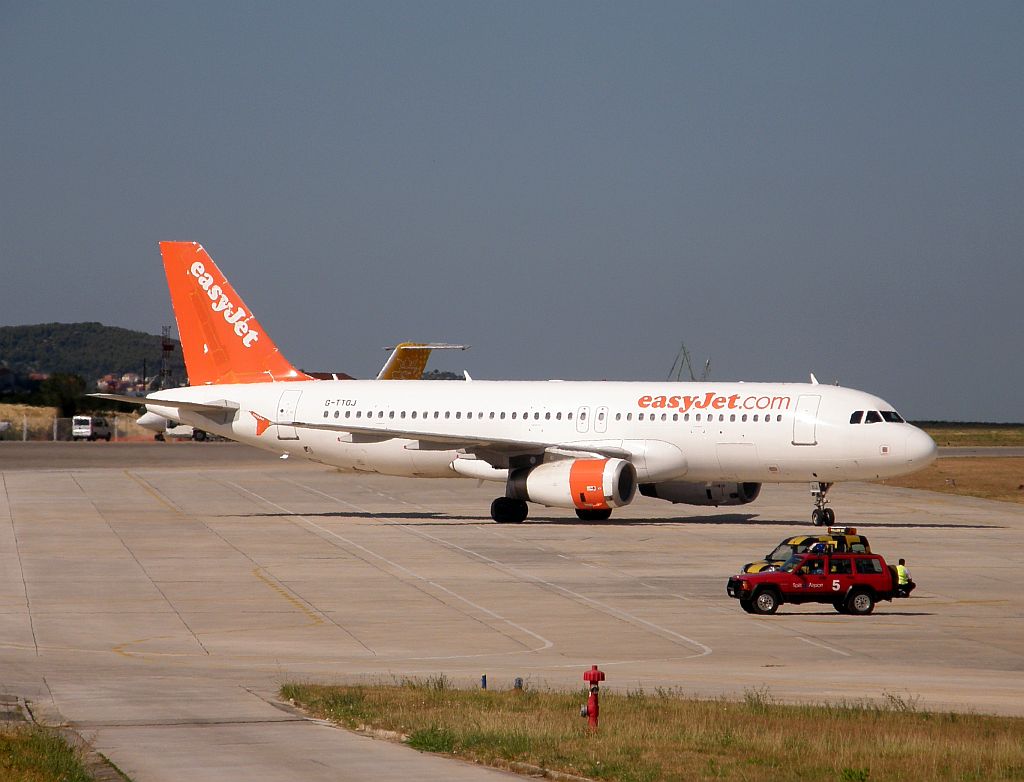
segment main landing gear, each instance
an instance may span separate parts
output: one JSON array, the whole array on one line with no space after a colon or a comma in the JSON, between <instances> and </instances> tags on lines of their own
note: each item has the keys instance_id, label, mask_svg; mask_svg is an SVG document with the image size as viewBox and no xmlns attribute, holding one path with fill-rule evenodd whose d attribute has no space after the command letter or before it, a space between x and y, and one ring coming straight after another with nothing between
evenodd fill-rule
<instances>
[{"instance_id":1,"label":"main landing gear","mask_svg":"<svg viewBox=\"0 0 1024 782\"><path fill-rule=\"evenodd\" d=\"M492 501L490 512L492 519L498 523L521 523L527 518L528 512L528 507L526 501L507 497L498 497Z\"/></svg>"},{"instance_id":2,"label":"main landing gear","mask_svg":"<svg viewBox=\"0 0 1024 782\"><path fill-rule=\"evenodd\" d=\"M498 497L492 501L490 512L492 519L498 523L522 523L528 516L528 506L526 501L507 497ZM585 521L603 521L609 519L611 515L611 508L606 509L576 509L576 514L579 519Z\"/></svg>"},{"instance_id":3,"label":"main landing gear","mask_svg":"<svg viewBox=\"0 0 1024 782\"><path fill-rule=\"evenodd\" d=\"M827 507L828 501L826 495L833 483L812 482L810 491L815 503L815 507L811 515L811 521L814 526L830 526L834 524L835 520L835 513L831 508Z\"/></svg>"}]
</instances>

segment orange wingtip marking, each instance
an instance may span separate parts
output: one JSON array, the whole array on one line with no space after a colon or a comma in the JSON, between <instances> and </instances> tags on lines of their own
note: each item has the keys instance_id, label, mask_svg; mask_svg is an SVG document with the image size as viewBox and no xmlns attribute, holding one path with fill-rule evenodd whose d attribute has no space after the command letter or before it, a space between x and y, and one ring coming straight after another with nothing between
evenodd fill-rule
<instances>
[{"instance_id":1,"label":"orange wingtip marking","mask_svg":"<svg viewBox=\"0 0 1024 782\"><path fill-rule=\"evenodd\" d=\"M261 436L272 424L270 420L252 411L249 411L250 413L256 421L256 432L257 436Z\"/></svg>"}]
</instances>

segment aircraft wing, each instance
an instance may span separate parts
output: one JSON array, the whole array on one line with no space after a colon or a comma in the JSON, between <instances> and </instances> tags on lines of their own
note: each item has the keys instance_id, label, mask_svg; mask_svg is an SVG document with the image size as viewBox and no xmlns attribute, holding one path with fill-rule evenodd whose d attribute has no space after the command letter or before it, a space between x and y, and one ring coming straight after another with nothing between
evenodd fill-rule
<instances>
[{"instance_id":1,"label":"aircraft wing","mask_svg":"<svg viewBox=\"0 0 1024 782\"><path fill-rule=\"evenodd\" d=\"M475 438L464 435L451 435L428 430L401 429L334 423L291 421L276 421L275 425L325 431L333 431L350 435L353 442L379 442L390 439L405 439L416 441L415 450L462 450L477 454L491 463L497 462L506 467L508 458L519 455L547 453L568 458L604 457L628 459L632 453L609 442L560 443L549 440L529 440L488 437Z\"/></svg>"},{"instance_id":2,"label":"aircraft wing","mask_svg":"<svg viewBox=\"0 0 1024 782\"><path fill-rule=\"evenodd\" d=\"M87 396L142 406L148 404L156 406L171 407L202 413L217 413L222 414L226 412L239 409L239 404L226 400L219 400L203 403L165 398L155 398L103 393L94 393Z\"/></svg>"}]
</instances>

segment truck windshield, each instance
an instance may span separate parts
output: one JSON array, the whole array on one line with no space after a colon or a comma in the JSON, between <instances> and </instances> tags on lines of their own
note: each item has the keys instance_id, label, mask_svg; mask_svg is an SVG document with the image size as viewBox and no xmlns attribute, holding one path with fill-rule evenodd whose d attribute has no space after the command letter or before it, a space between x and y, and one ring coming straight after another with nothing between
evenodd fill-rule
<instances>
[{"instance_id":1,"label":"truck windshield","mask_svg":"<svg viewBox=\"0 0 1024 782\"><path fill-rule=\"evenodd\" d=\"M804 562L804 557L800 556L791 556L781 567L780 569L785 572L792 573L796 571Z\"/></svg>"},{"instance_id":2,"label":"truck windshield","mask_svg":"<svg viewBox=\"0 0 1024 782\"><path fill-rule=\"evenodd\" d=\"M765 558L774 561L786 561L795 554L799 552L797 547L788 543L781 543ZM803 547L805 551L806 546Z\"/></svg>"}]
</instances>

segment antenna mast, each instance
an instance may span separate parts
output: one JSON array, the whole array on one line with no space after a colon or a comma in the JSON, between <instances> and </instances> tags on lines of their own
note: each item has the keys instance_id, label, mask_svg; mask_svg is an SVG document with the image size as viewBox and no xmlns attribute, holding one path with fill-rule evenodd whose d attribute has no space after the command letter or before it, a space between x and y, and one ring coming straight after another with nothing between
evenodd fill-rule
<instances>
[{"instance_id":1,"label":"antenna mast","mask_svg":"<svg viewBox=\"0 0 1024 782\"><path fill-rule=\"evenodd\" d=\"M693 369L691 357L685 343L682 343L668 375L667 380L681 381L684 368L688 374L691 381L698 382ZM709 356L705 363L701 374L700 381L707 381L710 375L710 368L711 360Z\"/></svg>"}]
</instances>

